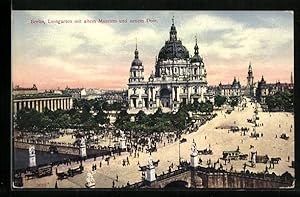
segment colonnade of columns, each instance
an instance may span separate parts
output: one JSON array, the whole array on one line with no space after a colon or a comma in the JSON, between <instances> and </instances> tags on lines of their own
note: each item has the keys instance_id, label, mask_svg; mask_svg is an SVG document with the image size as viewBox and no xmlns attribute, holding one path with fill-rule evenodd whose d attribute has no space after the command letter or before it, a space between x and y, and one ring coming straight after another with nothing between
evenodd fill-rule
<instances>
[{"instance_id":1,"label":"colonnade of columns","mask_svg":"<svg viewBox=\"0 0 300 197\"><path fill-rule=\"evenodd\" d=\"M66 110L71 109L73 105L73 101L71 97L57 97L55 98L46 98L26 99L17 99L13 101L13 111L15 115L19 110L20 110L24 108L34 109L39 112L41 112L45 111L46 108L52 111L54 111L58 109Z\"/></svg>"}]
</instances>

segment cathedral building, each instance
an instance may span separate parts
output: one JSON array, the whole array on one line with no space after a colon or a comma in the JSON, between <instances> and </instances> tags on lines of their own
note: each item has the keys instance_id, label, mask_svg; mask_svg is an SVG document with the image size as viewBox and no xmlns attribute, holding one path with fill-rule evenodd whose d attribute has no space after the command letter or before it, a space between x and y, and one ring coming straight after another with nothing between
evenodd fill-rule
<instances>
[{"instance_id":1,"label":"cathedral building","mask_svg":"<svg viewBox=\"0 0 300 197\"><path fill-rule=\"evenodd\" d=\"M154 110L160 107L172 110L177 110L181 103L205 102L208 97L207 92L207 75L203 59L199 53L199 48L197 43L197 39L195 40L194 55L190 57L189 52L179 39L177 37L177 32L173 19L169 34L169 38L161 49L155 62L155 72L150 75L148 79L144 79L144 66L139 56L139 52L136 45L136 48L134 54L134 59L132 62L130 69L130 74L128 86L128 90L129 110Z\"/></svg>"}]
</instances>

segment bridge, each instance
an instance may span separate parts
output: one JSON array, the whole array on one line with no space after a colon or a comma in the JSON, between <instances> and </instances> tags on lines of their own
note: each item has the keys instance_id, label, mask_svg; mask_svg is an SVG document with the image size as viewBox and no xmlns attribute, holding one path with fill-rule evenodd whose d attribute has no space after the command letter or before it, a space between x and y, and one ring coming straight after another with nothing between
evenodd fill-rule
<instances>
[{"instance_id":1,"label":"bridge","mask_svg":"<svg viewBox=\"0 0 300 197\"><path fill-rule=\"evenodd\" d=\"M178 169L169 173L160 175L156 177L156 180L151 182L144 180L128 186L125 188L192 188L240 188L271 188L292 187L294 179L291 174L287 173L287 172L279 176L275 174L256 173L244 172L228 172L228 171L211 168L207 168L199 166L194 168L189 166L185 166Z\"/></svg>"},{"instance_id":2,"label":"bridge","mask_svg":"<svg viewBox=\"0 0 300 197\"><path fill-rule=\"evenodd\" d=\"M45 141L39 142L32 142L18 141L14 141L14 148L23 149L28 149L32 145L36 146L35 147L35 150L40 151L46 152L50 152L50 147L52 148L54 147L58 154L59 153L63 154L74 155L79 156L80 154L79 147L73 145L63 144L55 144L48 142L43 142ZM110 152L110 150L108 149L99 149L87 148L87 154L90 155L96 154L97 155L103 155L107 154L107 156Z\"/></svg>"}]
</instances>

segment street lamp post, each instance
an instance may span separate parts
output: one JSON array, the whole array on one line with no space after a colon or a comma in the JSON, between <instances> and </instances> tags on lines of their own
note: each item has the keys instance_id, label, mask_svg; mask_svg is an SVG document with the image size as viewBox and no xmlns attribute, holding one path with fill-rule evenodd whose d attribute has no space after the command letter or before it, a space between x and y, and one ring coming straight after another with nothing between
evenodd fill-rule
<instances>
[{"instance_id":1,"label":"street lamp post","mask_svg":"<svg viewBox=\"0 0 300 197\"><path fill-rule=\"evenodd\" d=\"M179 146L179 159L178 157L179 161L179 167L180 165L180 141L179 134L179 130L177 130L177 134Z\"/></svg>"}]
</instances>

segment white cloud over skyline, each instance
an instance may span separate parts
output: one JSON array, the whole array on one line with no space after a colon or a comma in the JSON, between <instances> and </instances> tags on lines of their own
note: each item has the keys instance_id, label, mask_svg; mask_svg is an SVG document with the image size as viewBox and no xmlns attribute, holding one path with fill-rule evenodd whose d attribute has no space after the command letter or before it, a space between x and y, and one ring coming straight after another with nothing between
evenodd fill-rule
<instances>
[{"instance_id":1,"label":"white cloud over skyline","mask_svg":"<svg viewBox=\"0 0 300 197\"><path fill-rule=\"evenodd\" d=\"M145 80L154 68L155 57L168 38L172 15L175 15L175 24L178 36L189 51L190 55L194 54L195 34L197 35L199 50L204 59L208 75L208 83L213 86L221 81L225 83L231 82L235 75L244 83L249 62L251 61L254 69L255 81L259 80L263 74L267 81L274 82L275 80L288 81L294 68L293 27L293 16L288 12L283 11L273 12L229 11L225 12L213 12L189 11L185 12L171 11L118 12L76 11L13 11L12 32L12 77L14 85L31 86L34 82L42 89L70 86L105 88L126 88L128 80L130 66L134 56L135 38L137 38L139 54L145 68ZM135 19L144 19L149 18L156 19L157 23L147 24L104 24L100 23L92 24L30 24L31 20L78 19L122 19L120 18Z\"/></svg>"}]
</instances>

